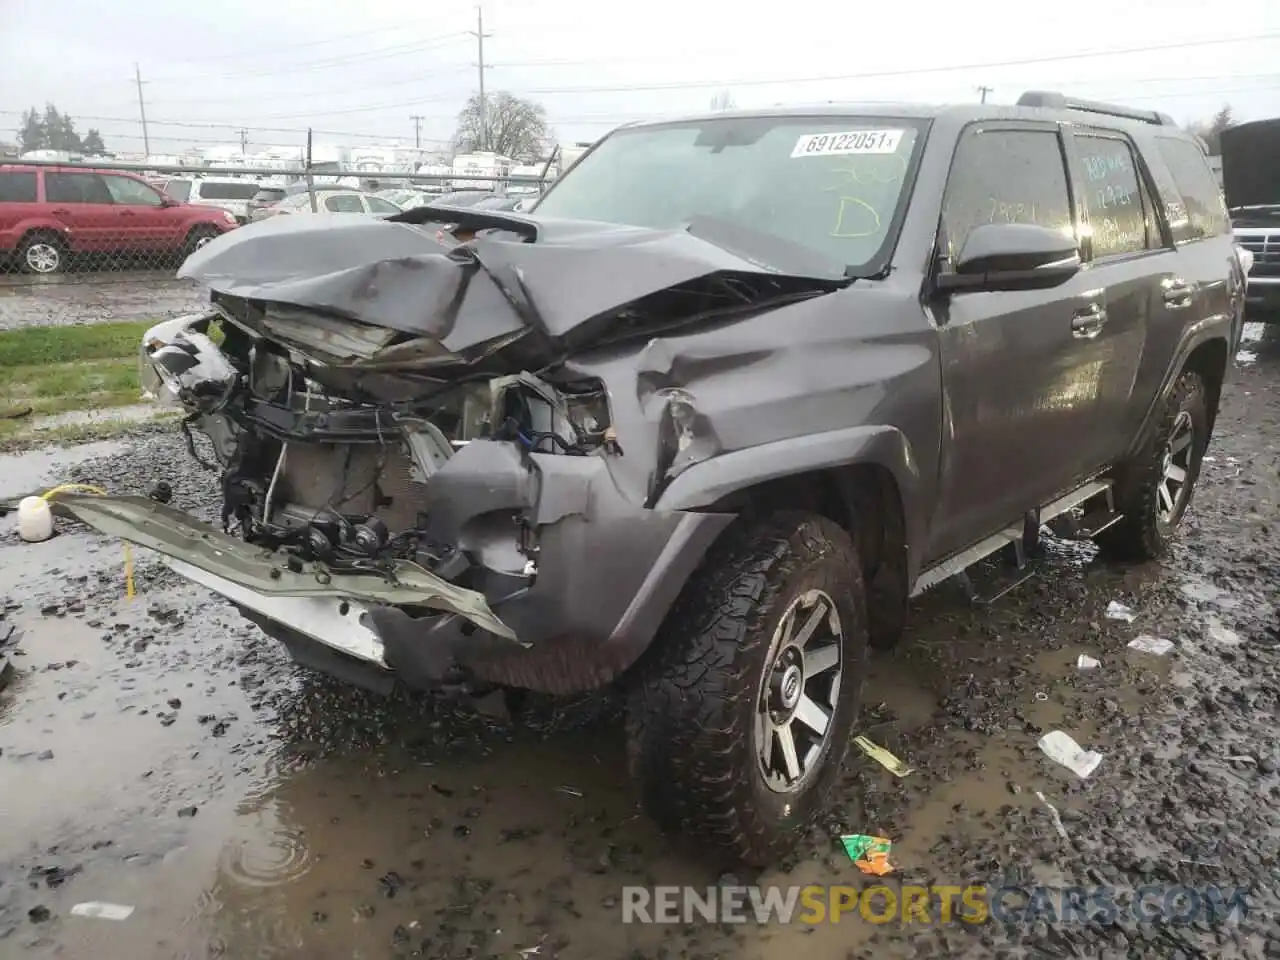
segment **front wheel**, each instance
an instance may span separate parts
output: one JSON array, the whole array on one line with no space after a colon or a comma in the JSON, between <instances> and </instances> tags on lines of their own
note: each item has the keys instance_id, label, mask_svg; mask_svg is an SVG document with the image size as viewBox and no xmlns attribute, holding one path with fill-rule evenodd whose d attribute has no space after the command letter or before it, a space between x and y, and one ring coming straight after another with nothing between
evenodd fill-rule
<instances>
[{"instance_id":1,"label":"front wheel","mask_svg":"<svg viewBox=\"0 0 1280 960\"><path fill-rule=\"evenodd\" d=\"M1116 486L1116 505L1123 518L1117 523L1099 533L1096 540L1103 550L1119 559L1141 561L1159 558L1166 552L1177 527L1189 506L1208 442L1209 426L1208 396L1203 379L1193 371L1184 371L1170 394L1153 431L1136 456L1118 470Z\"/></svg>"},{"instance_id":2,"label":"front wheel","mask_svg":"<svg viewBox=\"0 0 1280 960\"><path fill-rule=\"evenodd\" d=\"M209 243L221 234L215 227L204 225L192 228L188 235L183 251L184 257L188 256Z\"/></svg>"},{"instance_id":3,"label":"front wheel","mask_svg":"<svg viewBox=\"0 0 1280 960\"><path fill-rule=\"evenodd\" d=\"M670 615L652 660L644 665L630 698L627 720L630 762L648 812L665 830L680 831L746 864L766 867L795 846L803 829L819 814L840 771L860 704L868 639L862 568L850 537L838 525L820 516L790 512L731 531L688 585Z\"/></svg>"}]
</instances>

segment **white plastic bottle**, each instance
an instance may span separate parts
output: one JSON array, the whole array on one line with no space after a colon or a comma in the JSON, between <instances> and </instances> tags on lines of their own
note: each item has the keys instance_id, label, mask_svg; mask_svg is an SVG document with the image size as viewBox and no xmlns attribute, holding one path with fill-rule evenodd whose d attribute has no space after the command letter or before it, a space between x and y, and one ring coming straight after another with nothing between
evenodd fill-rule
<instances>
[{"instance_id":1,"label":"white plastic bottle","mask_svg":"<svg viewBox=\"0 0 1280 960\"><path fill-rule=\"evenodd\" d=\"M18 531L20 538L27 542L39 542L47 540L52 537L54 528L53 517L48 502L40 496L27 496L20 501L17 509Z\"/></svg>"}]
</instances>

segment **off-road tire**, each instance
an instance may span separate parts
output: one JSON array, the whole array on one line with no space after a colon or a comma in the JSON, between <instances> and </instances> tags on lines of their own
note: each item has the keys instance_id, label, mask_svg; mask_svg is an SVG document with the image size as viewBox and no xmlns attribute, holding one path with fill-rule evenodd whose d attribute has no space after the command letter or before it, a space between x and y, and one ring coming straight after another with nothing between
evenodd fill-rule
<instances>
[{"instance_id":1,"label":"off-road tire","mask_svg":"<svg viewBox=\"0 0 1280 960\"><path fill-rule=\"evenodd\" d=\"M203 224L194 226L188 233L182 252L183 259L189 256L206 243L222 235L215 227Z\"/></svg>"},{"instance_id":2,"label":"off-road tire","mask_svg":"<svg viewBox=\"0 0 1280 960\"><path fill-rule=\"evenodd\" d=\"M1095 539L1102 550L1115 559L1140 562L1159 558L1165 554L1178 525L1191 501L1208 441L1209 427L1208 392L1199 374L1188 370L1181 374L1142 447L1132 459L1119 467L1116 473L1115 498L1117 510L1123 514L1123 519L1098 534ZM1175 427L1183 417L1189 418L1192 437L1185 482L1177 494L1171 519L1161 520L1159 494L1164 475L1165 459Z\"/></svg>"},{"instance_id":3,"label":"off-road tire","mask_svg":"<svg viewBox=\"0 0 1280 960\"><path fill-rule=\"evenodd\" d=\"M18 247L17 254L19 268L23 273L49 276L65 273L69 266L69 252L65 243L57 234L49 231L35 231L24 237ZM56 258L56 264L50 269L39 269L28 259L33 250L44 246L52 251Z\"/></svg>"},{"instance_id":4,"label":"off-road tire","mask_svg":"<svg viewBox=\"0 0 1280 960\"><path fill-rule=\"evenodd\" d=\"M627 720L629 762L647 812L665 831L682 833L739 863L765 867L787 853L821 810L845 758L860 704L867 649L866 603L860 563L849 535L834 522L815 514L788 512L729 529L678 599L629 693ZM829 730L808 779L790 794L771 790L759 763L753 730L775 630L792 603L815 589L829 596L840 618L842 672Z\"/></svg>"}]
</instances>

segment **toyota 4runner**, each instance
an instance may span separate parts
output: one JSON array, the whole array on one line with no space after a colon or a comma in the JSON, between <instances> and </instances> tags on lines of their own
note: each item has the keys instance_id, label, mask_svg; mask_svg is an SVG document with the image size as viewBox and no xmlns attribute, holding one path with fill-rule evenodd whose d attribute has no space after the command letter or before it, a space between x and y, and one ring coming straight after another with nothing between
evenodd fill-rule
<instances>
[{"instance_id":1,"label":"toyota 4runner","mask_svg":"<svg viewBox=\"0 0 1280 960\"><path fill-rule=\"evenodd\" d=\"M654 819L754 864L775 860L825 801L856 728L869 648L888 648L903 634L909 597L1000 553L1019 565L1044 524L1124 558L1149 559L1163 552L1191 499L1242 320L1245 276L1202 145L1162 115L1029 93L1015 106L859 106L730 113L622 127L601 140L526 215L428 206L390 217L282 218L239 229L196 252L181 271L211 287L211 310L155 326L141 348L151 391L177 401L210 443L224 494L220 529L146 497L65 496L66 509L97 529L161 552L176 571L228 599L301 662L374 689L532 690L566 695L619 681L628 698L629 760Z\"/></svg>"}]
</instances>

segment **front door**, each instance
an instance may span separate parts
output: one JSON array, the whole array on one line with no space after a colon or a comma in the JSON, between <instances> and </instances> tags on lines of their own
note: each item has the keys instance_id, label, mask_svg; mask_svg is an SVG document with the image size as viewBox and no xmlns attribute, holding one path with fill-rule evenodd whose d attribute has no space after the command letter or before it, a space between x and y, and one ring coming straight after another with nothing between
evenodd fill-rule
<instances>
[{"instance_id":1,"label":"front door","mask_svg":"<svg viewBox=\"0 0 1280 960\"><path fill-rule=\"evenodd\" d=\"M102 177L115 204L118 217L117 222L122 250L127 253L153 253L181 246L178 232L182 219L180 215L172 216L167 214L178 213L177 208L164 208L162 194L141 180L118 174L103 174Z\"/></svg>"},{"instance_id":2,"label":"front door","mask_svg":"<svg viewBox=\"0 0 1280 960\"><path fill-rule=\"evenodd\" d=\"M934 559L944 558L1011 523L1098 467L1098 432L1110 429L1103 416L1104 380L1113 372L1108 362L1106 293L1085 270L1058 288L1038 291L956 293L931 304L939 329L945 399L939 493L928 553ZM1054 123L984 122L971 125L962 135L953 162L944 203L940 239L944 270L956 260L971 229L979 225L1000 222L1038 224L1078 237L1061 131Z\"/></svg>"}]
</instances>

